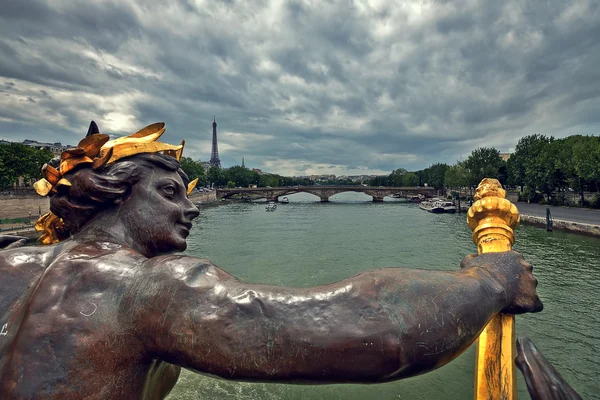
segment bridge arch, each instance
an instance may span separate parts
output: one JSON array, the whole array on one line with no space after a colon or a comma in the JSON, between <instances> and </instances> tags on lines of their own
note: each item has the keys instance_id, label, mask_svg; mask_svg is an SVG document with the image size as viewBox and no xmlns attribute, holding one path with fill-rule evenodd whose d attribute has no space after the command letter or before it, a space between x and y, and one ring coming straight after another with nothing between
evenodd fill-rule
<instances>
[{"instance_id":1,"label":"bridge arch","mask_svg":"<svg viewBox=\"0 0 600 400\"><path fill-rule=\"evenodd\" d=\"M413 187L382 187L346 186L294 186L296 187L254 188L235 188L217 189L217 198L229 198L237 194L245 194L258 195L270 201L277 201L278 197L290 195L297 193L308 193L317 196L323 202L328 202L330 197L337 194L347 192L355 192L364 193L371 196L374 202L382 202L385 197L394 194L398 194L402 196L406 196L410 194L422 194L431 198L435 193L435 189L431 188Z\"/></svg>"}]
</instances>

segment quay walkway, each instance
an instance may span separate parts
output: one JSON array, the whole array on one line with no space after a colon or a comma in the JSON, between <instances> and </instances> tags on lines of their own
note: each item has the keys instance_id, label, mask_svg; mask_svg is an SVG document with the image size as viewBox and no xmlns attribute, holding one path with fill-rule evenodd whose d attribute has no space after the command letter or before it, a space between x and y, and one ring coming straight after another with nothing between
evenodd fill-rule
<instances>
[{"instance_id":1,"label":"quay walkway","mask_svg":"<svg viewBox=\"0 0 600 400\"><path fill-rule=\"evenodd\" d=\"M523 202L517 202L516 205L521 216L521 221L525 223L530 223L546 227L546 209L549 208L553 222L552 228L558 230L564 230L589 235L600 236L600 210L581 208L552 206L550 205L530 204Z\"/></svg>"}]
</instances>

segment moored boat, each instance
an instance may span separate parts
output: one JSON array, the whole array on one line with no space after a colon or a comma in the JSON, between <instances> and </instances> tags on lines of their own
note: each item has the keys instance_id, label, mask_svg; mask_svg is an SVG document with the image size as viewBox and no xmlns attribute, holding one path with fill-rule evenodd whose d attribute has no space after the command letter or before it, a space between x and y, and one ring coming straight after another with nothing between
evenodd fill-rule
<instances>
[{"instance_id":1,"label":"moored boat","mask_svg":"<svg viewBox=\"0 0 600 400\"><path fill-rule=\"evenodd\" d=\"M453 202L447 201L436 201L428 211L434 213L455 213L457 209Z\"/></svg>"},{"instance_id":2,"label":"moored boat","mask_svg":"<svg viewBox=\"0 0 600 400\"><path fill-rule=\"evenodd\" d=\"M411 195L406 198L411 202L416 203L420 203L426 200L425 196L421 194L417 194L419 195Z\"/></svg>"},{"instance_id":3,"label":"moored boat","mask_svg":"<svg viewBox=\"0 0 600 400\"><path fill-rule=\"evenodd\" d=\"M426 211L430 211L435 203L441 201L443 201L443 199L439 198L432 198L430 199L426 199L422 200L419 204L419 208L420 208Z\"/></svg>"},{"instance_id":4,"label":"moored boat","mask_svg":"<svg viewBox=\"0 0 600 400\"><path fill-rule=\"evenodd\" d=\"M419 205L420 208L429 212L436 213L456 213L457 209L453 202L442 199L436 198L428 200L423 200Z\"/></svg>"}]
</instances>

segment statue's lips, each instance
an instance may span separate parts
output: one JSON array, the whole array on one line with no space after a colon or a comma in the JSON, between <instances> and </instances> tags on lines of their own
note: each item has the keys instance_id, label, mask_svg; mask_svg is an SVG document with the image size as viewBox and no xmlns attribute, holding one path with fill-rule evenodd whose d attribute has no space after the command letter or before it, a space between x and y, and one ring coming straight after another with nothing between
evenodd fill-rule
<instances>
[{"instance_id":1,"label":"statue's lips","mask_svg":"<svg viewBox=\"0 0 600 400\"><path fill-rule=\"evenodd\" d=\"M192 227L192 223L186 223L178 222L176 225L184 229L188 232L188 235Z\"/></svg>"}]
</instances>

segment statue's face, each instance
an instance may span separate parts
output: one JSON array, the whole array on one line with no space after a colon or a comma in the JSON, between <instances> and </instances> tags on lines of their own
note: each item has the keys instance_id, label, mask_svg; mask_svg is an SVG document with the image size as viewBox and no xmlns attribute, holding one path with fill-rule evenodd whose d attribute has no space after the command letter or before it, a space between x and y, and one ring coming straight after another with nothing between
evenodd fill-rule
<instances>
[{"instance_id":1,"label":"statue's face","mask_svg":"<svg viewBox=\"0 0 600 400\"><path fill-rule=\"evenodd\" d=\"M191 222L200 212L188 198L183 181L177 172L171 172L157 167L151 170L147 168L142 175L140 181L133 185L131 194L123 203L119 210L119 215L124 219L126 232L126 236L133 240L134 247L144 255L150 257L175 251L182 251L186 249L186 240L192 226Z\"/></svg>"}]
</instances>

